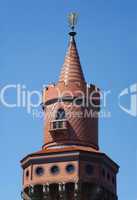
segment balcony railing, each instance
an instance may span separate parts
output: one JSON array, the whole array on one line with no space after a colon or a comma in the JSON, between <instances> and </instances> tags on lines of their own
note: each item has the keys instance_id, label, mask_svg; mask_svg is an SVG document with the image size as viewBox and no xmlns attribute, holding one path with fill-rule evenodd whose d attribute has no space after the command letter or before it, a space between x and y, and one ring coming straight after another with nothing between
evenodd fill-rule
<instances>
[{"instance_id":1,"label":"balcony railing","mask_svg":"<svg viewBox=\"0 0 137 200\"><path fill-rule=\"evenodd\" d=\"M68 121L65 119L61 119L59 120L55 120L50 122L50 132L65 131L68 129Z\"/></svg>"}]
</instances>

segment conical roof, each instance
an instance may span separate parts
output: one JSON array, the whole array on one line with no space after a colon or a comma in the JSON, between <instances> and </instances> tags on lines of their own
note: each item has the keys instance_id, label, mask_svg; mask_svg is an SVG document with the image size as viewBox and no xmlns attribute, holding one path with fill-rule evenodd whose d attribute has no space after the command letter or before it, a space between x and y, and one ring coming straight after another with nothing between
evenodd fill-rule
<instances>
[{"instance_id":1,"label":"conical roof","mask_svg":"<svg viewBox=\"0 0 137 200\"><path fill-rule=\"evenodd\" d=\"M77 49L75 39L73 34L72 36L70 32L70 39L67 52L65 58L65 59L61 72L59 80L59 82L63 82L67 83L74 82L80 82L81 84L85 83L85 80L83 72L81 67L79 55Z\"/></svg>"}]
</instances>

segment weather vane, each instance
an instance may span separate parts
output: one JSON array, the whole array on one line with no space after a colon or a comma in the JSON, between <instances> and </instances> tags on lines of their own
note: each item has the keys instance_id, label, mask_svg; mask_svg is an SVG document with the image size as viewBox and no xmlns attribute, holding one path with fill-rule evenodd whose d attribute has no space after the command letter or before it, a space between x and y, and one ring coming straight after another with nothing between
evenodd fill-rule
<instances>
[{"instance_id":1,"label":"weather vane","mask_svg":"<svg viewBox=\"0 0 137 200\"><path fill-rule=\"evenodd\" d=\"M76 23L77 25L78 13L71 12L68 17L69 25L72 31L73 33L75 28Z\"/></svg>"}]
</instances>

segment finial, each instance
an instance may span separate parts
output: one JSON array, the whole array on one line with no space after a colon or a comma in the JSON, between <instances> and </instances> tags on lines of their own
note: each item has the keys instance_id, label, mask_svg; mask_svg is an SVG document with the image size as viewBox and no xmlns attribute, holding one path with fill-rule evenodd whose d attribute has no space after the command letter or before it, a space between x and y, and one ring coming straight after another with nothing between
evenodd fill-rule
<instances>
[{"instance_id":1,"label":"finial","mask_svg":"<svg viewBox=\"0 0 137 200\"><path fill-rule=\"evenodd\" d=\"M75 36L76 34L75 30L74 32L75 26L77 24L78 14L73 12L71 12L68 17L69 24L70 30L71 28L71 32L68 34L71 36Z\"/></svg>"}]
</instances>

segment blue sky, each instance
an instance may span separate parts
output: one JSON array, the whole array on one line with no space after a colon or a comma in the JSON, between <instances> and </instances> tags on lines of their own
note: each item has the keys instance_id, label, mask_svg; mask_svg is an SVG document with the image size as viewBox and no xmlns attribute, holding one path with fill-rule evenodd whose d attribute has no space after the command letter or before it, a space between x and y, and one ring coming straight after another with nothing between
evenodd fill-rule
<instances>
[{"instance_id":1,"label":"blue sky","mask_svg":"<svg viewBox=\"0 0 137 200\"><path fill-rule=\"evenodd\" d=\"M75 11L79 13L79 22L77 28L77 44L85 76L88 83L94 83L103 90L112 90L108 100L108 108L111 112L111 118L100 119L99 135L100 135L100 149L105 152L120 165L120 171L118 175L118 195L120 200L135 200L137 197L137 192L136 188L137 182L137 136L136 132L137 126L137 117L133 117L121 110L118 105L118 94L124 89L137 82L136 54L137 46L137 4L135 0L83 0L65 0L28 0L21 1L13 0L0 1L0 77L0 90L7 84L25 84L29 90L37 90L41 91L42 85L57 81L61 67L63 63L68 41L68 27L66 17L70 11ZM1 133L0 138L1 163L0 168L0 193L1 199L12 199L16 200L20 199L21 183L21 177L22 173L19 162L26 154L36 151L40 149L43 141L43 121L39 119L33 119L31 114L28 115L25 108L7 108L1 105L0 112L1 121L0 126ZM7 102L14 102L16 98L16 91L11 91L6 96ZM128 99L123 102L128 105Z\"/></svg>"}]
</instances>

